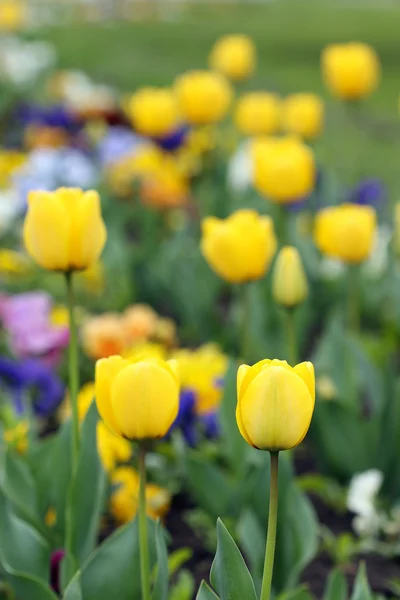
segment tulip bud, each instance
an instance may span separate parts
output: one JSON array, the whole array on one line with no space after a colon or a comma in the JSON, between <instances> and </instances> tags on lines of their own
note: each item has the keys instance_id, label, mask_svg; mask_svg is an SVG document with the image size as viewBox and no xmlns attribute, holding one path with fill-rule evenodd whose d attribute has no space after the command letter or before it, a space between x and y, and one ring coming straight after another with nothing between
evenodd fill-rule
<instances>
[{"instance_id":1,"label":"tulip bud","mask_svg":"<svg viewBox=\"0 0 400 600\"><path fill-rule=\"evenodd\" d=\"M212 49L209 59L210 67L220 72L233 81L240 81L246 79L253 73L256 60L256 51L252 39L245 35L237 34L235 35L227 35L217 40Z\"/></svg>"},{"instance_id":2,"label":"tulip bud","mask_svg":"<svg viewBox=\"0 0 400 600\"><path fill-rule=\"evenodd\" d=\"M136 131L143 135L153 137L161 137L166 136L178 127L179 122L178 117L178 110L176 100L173 91L167 88L155 88L147 87L139 90L127 101L126 106L127 112Z\"/></svg>"},{"instance_id":3,"label":"tulip bud","mask_svg":"<svg viewBox=\"0 0 400 600\"><path fill-rule=\"evenodd\" d=\"M308 285L300 254L296 248L291 246L285 246L279 253L274 267L273 278L273 297L276 302L288 308L292 308L303 302L306 298L308 294Z\"/></svg>"},{"instance_id":4,"label":"tulip bud","mask_svg":"<svg viewBox=\"0 0 400 600\"><path fill-rule=\"evenodd\" d=\"M25 246L30 256L42 267L51 270L67 272L86 269L95 263L99 258L106 241L107 234L101 213L100 199L97 192L71 188L60 188L53 192L43 191L31 191L28 198L28 209L25 219L23 233Z\"/></svg>"},{"instance_id":5,"label":"tulip bud","mask_svg":"<svg viewBox=\"0 0 400 600\"><path fill-rule=\"evenodd\" d=\"M261 92L252 92L245 94L239 99L237 103L234 117L237 128L245 135L259 135L263 134L268 135L276 133L280 126L280 101L277 94L260 91Z\"/></svg>"},{"instance_id":6,"label":"tulip bud","mask_svg":"<svg viewBox=\"0 0 400 600\"><path fill-rule=\"evenodd\" d=\"M192 71L182 75L177 80L175 86L175 90L179 107L183 117L190 125L206 125L220 121L225 115L228 110L233 95L231 86L227 80L219 73L203 70L205 71Z\"/></svg>"},{"instance_id":7,"label":"tulip bud","mask_svg":"<svg viewBox=\"0 0 400 600\"><path fill-rule=\"evenodd\" d=\"M149 438L157 439L165 436L176 418L179 407L179 383L176 371L176 362L152 358L135 361L124 360L121 356L113 356L108 358L97 361L95 382L96 396L96 403L101 417L108 427L117 434L131 440L141 440Z\"/></svg>"},{"instance_id":8,"label":"tulip bud","mask_svg":"<svg viewBox=\"0 0 400 600\"><path fill-rule=\"evenodd\" d=\"M244 364L239 368L237 378L237 387L238 399L236 413L237 424L241 434L248 443L254 447L262 450L275 451L290 449L301 443L308 431L313 413L315 401L315 383L314 368L311 362L304 362L292 367L286 361L265 359L250 367Z\"/></svg>"},{"instance_id":9,"label":"tulip bud","mask_svg":"<svg viewBox=\"0 0 400 600\"><path fill-rule=\"evenodd\" d=\"M313 139L320 134L323 126L324 106L320 97L314 94L308 93L299 93L288 96L282 103L281 109L282 111L282 124L284 129L290 133L297 134L306 139Z\"/></svg>"}]
</instances>

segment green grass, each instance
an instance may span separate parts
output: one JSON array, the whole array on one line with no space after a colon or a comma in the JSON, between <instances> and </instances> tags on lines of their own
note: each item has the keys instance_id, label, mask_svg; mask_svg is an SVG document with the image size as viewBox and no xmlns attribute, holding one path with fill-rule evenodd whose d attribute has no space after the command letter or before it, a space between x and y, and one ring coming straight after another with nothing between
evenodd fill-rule
<instances>
[{"instance_id":1,"label":"green grass","mask_svg":"<svg viewBox=\"0 0 400 600\"><path fill-rule=\"evenodd\" d=\"M366 8L348 7L341 3L325 0L279 0L263 5L223 5L203 6L175 9L171 19L167 21L150 20L132 23L81 24L65 27L56 27L40 31L39 35L54 42L59 53L61 66L86 70L98 80L110 83L127 92L145 84L169 84L177 74L185 70L206 66L209 49L217 37L227 32L244 32L252 36L258 48L259 63L256 75L247 87L275 89L283 93L309 90L323 94L329 103L328 131L317 147L318 157L341 170L347 180L355 181L360 176L379 176L388 184L393 197L397 194L400 130L400 122L397 109L400 86L400 56L399 52L400 8L387 5ZM319 61L321 51L328 42L361 40L372 44L380 55L383 67L382 83L377 91L366 103L366 108L371 116L389 121L389 127L379 128L379 134L372 138L353 126L334 105L326 93L320 76Z\"/></svg>"}]
</instances>

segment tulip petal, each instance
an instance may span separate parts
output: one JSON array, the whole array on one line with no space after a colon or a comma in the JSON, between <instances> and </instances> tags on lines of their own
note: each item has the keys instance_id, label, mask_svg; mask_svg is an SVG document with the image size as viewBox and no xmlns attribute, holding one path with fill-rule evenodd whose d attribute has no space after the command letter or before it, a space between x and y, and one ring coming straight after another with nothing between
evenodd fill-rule
<instances>
[{"instance_id":1,"label":"tulip petal","mask_svg":"<svg viewBox=\"0 0 400 600\"><path fill-rule=\"evenodd\" d=\"M315 403L315 376L314 367L311 362L306 361L299 364L294 367L293 370L304 382L307 386L310 392L312 398Z\"/></svg>"},{"instance_id":2,"label":"tulip petal","mask_svg":"<svg viewBox=\"0 0 400 600\"><path fill-rule=\"evenodd\" d=\"M280 366L269 366L257 375L248 386L240 400L240 410L243 428L254 445L260 449L271 450L289 449L297 445L304 437L309 427L313 411L314 403L308 388L302 379L291 370Z\"/></svg>"},{"instance_id":3,"label":"tulip petal","mask_svg":"<svg viewBox=\"0 0 400 600\"><path fill-rule=\"evenodd\" d=\"M74 220L74 228L70 240L70 245L71 261L76 268L86 268L98 260L105 244L107 235L106 230L101 214L100 198L97 192L93 191L87 191L81 197L76 209Z\"/></svg>"},{"instance_id":4,"label":"tulip petal","mask_svg":"<svg viewBox=\"0 0 400 600\"><path fill-rule=\"evenodd\" d=\"M238 386L238 396L243 397L244 394L248 386L255 377L265 368L271 364L271 359L266 359L261 361L260 361L248 369L244 375L241 379L240 386L240 390ZM238 376L239 378L239 371Z\"/></svg>"},{"instance_id":5,"label":"tulip petal","mask_svg":"<svg viewBox=\"0 0 400 600\"><path fill-rule=\"evenodd\" d=\"M160 366L154 361L142 361L128 365L118 374L112 386L112 406L120 429L125 437L132 439L161 438L166 434L177 416L179 405L179 389L176 380L167 368Z\"/></svg>"},{"instance_id":6,"label":"tulip petal","mask_svg":"<svg viewBox=\"0 0 400 600\"><path fill-rule=\"evenodd\" d=\"M254 447L256 447L253 443L248 434L244 426L240 407L240 402L238 401L236 409L236 419L238 428L242 436L248 444Z\"/></svg>"},{"instance_id":7,"label":"tulip petal","mask_svg":"<svg viewBox=\"0 0 400 600\"><path fill-rule=\"evenodd\" d=\"M35 192L30 194L28 205L28 211L25 220L23 232L24 242L28 252L38 264L44 268L54 270L68 270L69 266L68 245L70 222L69 216L63 204L49 192Z\"/></svg>"},{"instance_id":8,"label":"tulip petal","mask_svg":"<svg viewBox=\"0 0 400 600\"><path fill-rule=\"evenodd\" d=\"M101 417L110 429L121 435L122 433L121 429L112 408L111 395L111 388L116 375L127 365L127 361L119 356L112 356L108 358L101 359L96 362L95 389L97 407Z\"/></svg>"},{"instance_id":9,"label":"tulip petal","mask_svg":"<svg viewBox=\"0 0 400 600\"><path fill-rule=\"evenodd\" d=\"M239 368L237 374L237 393L238 397L239 397L242 384L245 377L248 372L251 368L250 366L246 364L242 364Z\"/></svg>"}]
</instances>

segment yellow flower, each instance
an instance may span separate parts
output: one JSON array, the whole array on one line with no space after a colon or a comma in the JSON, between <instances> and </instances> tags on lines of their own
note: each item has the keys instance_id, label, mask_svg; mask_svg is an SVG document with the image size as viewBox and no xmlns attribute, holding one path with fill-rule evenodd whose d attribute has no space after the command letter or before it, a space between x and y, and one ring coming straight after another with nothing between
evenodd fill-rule
<instances>
[{"instance_id":1,"label":"yellow flower","mask_svg":"<svg viewBox=\"0 0 400 600\"><path fill-rule=\"evenodd\" d=\"M0 31L4 32L14 32L19 30L26 24L27 11L27 7L26 3L20 0L1 0L0 5Z\"/></svg>"},{"instance_id":2,"label":"yellow flower","mask_svg":"<svg viewBox=\"0 0 400 600\"><path fill-rule=\"evenodd\" d=\"M89 357L94 359L105 358L109 356L122 353L127 344L127 333L124 327L122 318L116 313L104 313L104 314L88 318L83 324L81 332L83 346L84 350Z\"/></svg>"},{"instance_id":3,"label":"yellow flower","mask_svg":"<svg viewBox=\"0 0 400 600\"><path fill-rule=\"evenodd\" d=\"M78 394L77 402L78 406L78 414L79 422L82 423L85 418L88 411L94 399L95 391L94 382L88 382L82 386ZM67 393L64 400L58 412L59 418L61 422L66 421L71 415L71 407L70 400L68 392Z\"/></svg>"},{"instance_id":4,"label":"yellow flower","mask_svg":"<svg viewBox=\"0 0 400 600\"><path fill-rule=\"evenodd\" d=\"M25 219L23 234L26 248L30 256L41 266L47 269L68 272L74 270L82 270L87 268L98 260L106 241L106 229L102 219L99 195L94 191L84 192L80 189L68 188L60 188L54 192L36 191L30 192L28 199L28 209Z\"/></svg>"},{"instance_id":5,"label":"yellow flower","mask_svg":"<svg viewBox=\"0 0 400 600\"><path fill-rule=\"evenodd\" d=\"M52 325L60 327L69 327L69 312L66 306L62 305L56 305L51 308L50 319Z\"/></svg>"},{"instance_id":6,"label":"yellow flower","mask_svg":"<svg viewBox=\"0 0 400 600\"><path fill-rule=\"evenodd\" d=\"M251 38L246 35L237 34L235 35L227 35L217 40L212 49L209 58L210 67L221 72L226 76L234 81L240 81L246 79L251 76L254 70L256 61L256 52L254 44Z\"/></svg>"},{"instance_id":7,"label":"yellow flower","mask_svg":"<svg viewBox=\"0 0 400 600\"><path fill-rule=\"evenodd\" d=\"M156 343L150 342L140 342L135 345L128 348L123 354L123 358L130 360L130 361L135 360L135 361L150 358L154 358L162 360L166 359L166 352L165 348L161 345Z\"/></svg>"},{"instance_id":8,"label":"yellow flower","mask_svg":"<svg viewBox=\"0 0 400 600\"><path fill-rule=\"evenodd\" d=\"M173 353L173 358L177 361L179 374L182 388L190 389L195 393L196 399L196 412L201 415L214 411L219 407L222 398L223 390L221 383L225 375L228 365L228 359L226 355L222 353L219 347L215 344L210 343L202 346L195 350L180 349Z\"/></svg>"},{"instance_id":9,"label":"yellow flower","mask_svg":"<svg viewBox=\"0 0 400 600\"><path fill-rule=\"evenodd\" d=\"M376 212L372 207L346 203L341 205L324 208L316 215L314 236L315 242L320 251L329 257L339 259L345 262L357 264L368 258L374 243L377 225L376 220Z\"/></svg>"},{"instance_id":10,"label":"yellow flower","mask_svg":"<svg viewBox=\"0 0 400 600\"><path fill-rule=\"evenodd\" d=\"M323 126L324 112L324 105L320 97L311 93L299 93L290 95L283 101L281 106L282 112L282 119L283 129L290 133L298 134L306 139L312 139L318 136L321 132Z\"/></svg>"},{"instance_id":11,"label":"yellow flower","mask_svg":"<svg viewBox=\"0 0 400 600\"><path fill-rule=\"evenodd\" d=\"M179 385L175 361L164 361L151 358L134 362L126 360L119 356L113 356L107 359L102 359L96 362L96 401L99 412L103 420L114 432L128 439L135 440L150 438L161 438L165 436L177 416L179 405Z\"/></svg>"},{"instance_id":12,"label":"yellow flower","mask_svg":"<svg viewBox=\"0 0 400 600\"><path fill-rule=\"evenodd\" d=\"M120 467L115 470L111 477L112 483L116 486L111 496L110 505L111 513L118 522L125 523L133 519L137 513L139 497L139 477L136 471L130 467ZM170 507L171 499L170 493L165 489L153 484L148 484L145 491L146 503L146 511L148 516L154 519L163 518L167 513Z\"/></svg>"},{"instance_id":13,"label":"yellow flower","mask_svg":"<svg viewBox=\"0 0 400 600\"><path fill-rule=\"evenodd\" d=\"M0 249L0 275L4 274L9 276L22 275L26 275L29 271L29 262L24 254L20 253L16 251L3 248L5 249Z\"/></svg>"},{"instance_id":14,"label":"yellow flower","mask_svg":"<svg viewBox=\"0 0 400 600\"><path fill-rule=\"evenodd\" d=\"M6 187L12 185L12 177L21 167L25 163L26 159L26 154L18 151L10 150L6 150L2 149L4 150L0 150L0 187Z\"/></svg>"},{"instance_id":15,"label":"yellow flower","mask_svg":"<svg viewBox=\"0 0 400 600\"><path fill-rule=\"evenodd\" d=\"M171 157L165 158L158 168L153 171L147 176L142 178L140 192L140 196L143 203L154 208L165 209L175 208L185 205L189 198L189 187L188 180L180 170L174 160Z\"/></svg>"},{"instance_id":16,"label":"yellow flower","mask_svg":"<svg viewBox=\"0 0 400 600\"><path fill-rule=\"evenodd\" d=\"M255 211L248 209L243 209L235 212L226 219L222 220L212 217L205 218L202 223L202 234L201 249L204 256L211 267L220 277L232 283L242 283L262 278L267 271L276 250L277 244L272 219L267 216L261 216Z\"/></svg>"},{"instance_id":17,"label":"yellow flower","mask_svg":"<svg viewBox=\"0 0 400 600\"><path fill-rule=\"evenodd\" d=\"M232 90L228 82L221 74L210 71L202 70L189 72L178 77L175 85L175 89L180 109L184 119L190 124L195 125L204 125L220 121L226 114L232 99Z\"/></svg>"},{"instance_id":18,"label":"yellow flower","mask_svg":"<svg viewBox=\"0 0 400 600\"><path fill-rule=\"evenodd\" d=\"M45 524L50 528L54 527L57 521L57 513L54 507L50 506L52 507L49 507L45 516Z\"/></svg>"},{"instance_id":19,"label":"yellow flower","mask_svg":"<svg viewBox=\"0 0 400 600\"><path fill-rule=\"evenodd\" d=\"M113 470L119 462L125 462L129 461L133 453L132 444L114 433L100 420L97 425L97 447L100 458L105 471L109 472Z\"/></svg>"},{"instance_id":20,"label":"yellow flower","mask_svg":"<svg viewBox=\"0 0 400 600\"><path fill-rule=\"evenodd\" d=\"M173 346L176 342L176 324L172 319L168 318L159 318L156 323L155 329L153 335L154 339L165 345L169 346Z\"/></svg>"},{"instance_id":21,"label":"yellow flower","mask_svg":"<svg viewBox=\"0 0 400 600\"><path fill-rule=\"evenodd\" d=\"M130 97L127 102L127 111L134 127L138 133L151 137L156 137L161 138L169 134L177 127L179 122L178 115L178 110L175 96L172 90L167 88L158 88L146 87L140 89Z\"/></svg>"},{"instance_id":22,"label":"yellow flower","mask_svg":"<svg viewBox=\"0 0 400 600\"><path fill-rule=\"evenodd\" d=\"M243 365L239 368L237 378L238 400L236 414L237 423L241 434L249 444L259 449L274 451L290 449L301 443L308 431L313 413L315 401L315 381L313 364L309 362L303 362L291 368L286 361L265 359L252 366Z\"/></svg>"},{"instance_id":23,"label":"yellow flower","mask_svg":"<svg viewBox=\"0 0 400 600\"><path fill-rule=\"evenodd\" d=\"M280 101L277 94L260 91L261 92L251 92L244 95L237 102L234 118L237 128L246 135L273 134L277 132L280 127Z\"/></svg>"},{"instance_id":24,"label":"yellow flower","mask_svg":"<svg viewBox=\"0 0 400 600\"><path fill-rule=\"evenodd\" d=\"M274 266L273 279L273 297L276 302L288 308L294 307L301 303L306 299L308 292L308 285L301 258L297 248L290 246L286 246L281 249L278 255L277 260Z\"/></svg>"},{"instance_id":25,"label":"yellow flower","mask_svg":"<svg viewBox=\"0 0 400 600\"><path fill-rule=\"evenodd\" d=\"M6 443L10 446L15 448L19 454L25 454L28 448L29 443L28 439L29 427L29 423L24 420L13 426L6 429L3 434L3 438Z\"/></svg>"},{"instance_id":26,"label":"yellow flower","mask_svg":"<svg viewBox=\"0 0 400 600\"><path fill-rule=\"evenodd\" d=\"M334 44L328 45L324 50L322 54L322 69L325 82L327 86L333 95L344 100L357 100L365 97L369 95L377 88L380 78L380 64L379 59L374 49L370 46L364 43L352 42L353 43Z\"/></svg>"},{"instance_id":27,"label":"yellow flower","mask_svg":"<svg viewBox=\"0 0 400 600\"><path fill-rule=\"evenodd\" d=\"M251 150L253 159L254 173L254 185L258 191L272 201L283 204L294 202L310 194L315 185L316 171L313 151L296 137L288 136L280 138L261 138L253 141Z\"/></svg>"},{"instance_id":28,"label":"yellow flower","mask_svg":"<svg viewBox=\"0 0 400 600\"><path fill-rule=\"evenodd\" d=\"M131 344L148 340L153 334L155 330L158 316L156 312L148 305L142 304L135 304L125 310L124 315L123 313L121 324L127 339Z\"/></svg>"}]
</instances>

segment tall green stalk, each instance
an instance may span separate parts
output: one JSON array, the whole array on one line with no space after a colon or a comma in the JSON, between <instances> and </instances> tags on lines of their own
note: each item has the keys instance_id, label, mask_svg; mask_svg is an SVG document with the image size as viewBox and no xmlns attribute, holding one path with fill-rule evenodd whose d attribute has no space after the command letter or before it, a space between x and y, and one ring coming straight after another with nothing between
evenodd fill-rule
<instances>
[{"instance_id":1,"label":"tall green stalk","mask_svg":"<svg viewBox=\"0 0 400 600\"><path fill-rule=\"evenodd\" d=\"M146 451L144 445L140 443L139 448L139 475L140 479L139 498L139 512L138 516L139 524L140 562L142 600L151 600L150 581L150 574L149 553L148 540L145 491L146 491L146 470L145 461Z\"/></svg>"},{"instance_id":2,"label":"tall green stalk","mask_svg":"<svg viewBox=\"0 0 400 600\"><path fill-rule=\"evenodd\" d=\"M78 344L76 322L75 317L73 279L73 274L70 272L66 274L67 288L67 300L69 316L69 328L70 332L69 351L69 393L72 410L72 473L75 474L76 472L79 456L80 441L79 432L78 398L79 384Z\"/></svg>"},{"instance_id":3,"label":"tall green stalk","mask_svg":"<svg viewBox=\"0 0 400 600\"><path fill-rule=\"evenodd\" d=\"M285 308L286 333L287 337L287 348L289 363L293 366L297 365L298 357L297 339L296 332L294 316L294 308Z\"/></svg>"},{"instance_id":4,"label":"tall green stalk","mask_svg":"<svg viewBox=\"0 0 400 600\"><path fill-rule=\"evenodd\" d=\"M358 265L349 265L347 268L347 300L348 304L347 309L347 325L352 333L358 333L360 326L360 271Z\"/></svg>"},{"instance_id":5,"label":"tall green stalk","mask_svg":"<svg viewBox=\"0 0 400 600\"><path fill-rule=\"evenodd\" d=\"M250 345L250 289L250 283L242 283L241 286L241 329L240 352L242 360L249 361Z\"/></svg>"},{"instance_id":6,"label":"tall green stalk","mask_svg":"<svg viewBox=\"0 0 400 600\"><path fill-rule=\"evenodd\" d=\"M271 591L273 571L275 551L276 539L278 504L278 472L279 452L270 452L270 463L271 467L270 472L270 490L269 513L267 539L262 586L260 600L271 600Z\"/></svg>"}]
</instances>

